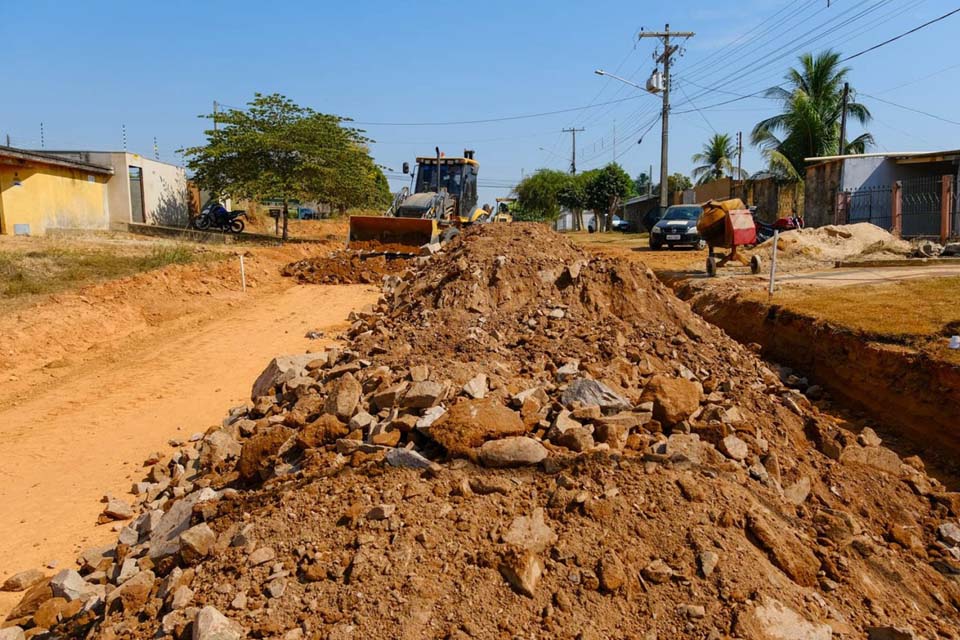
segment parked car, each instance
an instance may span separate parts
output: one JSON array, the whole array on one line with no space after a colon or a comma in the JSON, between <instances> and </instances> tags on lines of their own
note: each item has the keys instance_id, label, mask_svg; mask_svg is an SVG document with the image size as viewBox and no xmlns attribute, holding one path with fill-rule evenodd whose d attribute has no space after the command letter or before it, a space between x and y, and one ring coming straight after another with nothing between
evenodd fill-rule
<instances>
[{"instance_id":1,"label":"parked car","mask_svg":"<svg viewBox=\"0 0 960 640\"><path fill-rule=\"evenodd\" d=\"M702 213L702 208L698 205L674 205L667 208L662 217L652 228L649 241L650 248L654 250L660 249L665 245L670 248L677 246L684 245L701 249L706 245L697 230L696 225Z\"/></svg>"},{"instance_id":2,"label":"parked car","mask_svg":"<svg viewBox=\"0 0 960 640\"><path fill-rule=\"evenodd\" d=\"M618 216L614 216L612 222L611 230L615 231L626 232L632 231L632 226L630 222L621 218ZM594 219L587 224L587 229L589 233L594 233L596 230Z\"/></svg>"},{"instance_id":3,"label":"parked car","mask_svg":"<svg viewBox=\"0 0 960 640\"><path fill-rule=\"evenodd\" d=\"M665 210L657 206L651 209L644 215L642 220L643 228L648 231L651 231L656 224L661 218L664 211Z\"/></svg>"}]
</instances>

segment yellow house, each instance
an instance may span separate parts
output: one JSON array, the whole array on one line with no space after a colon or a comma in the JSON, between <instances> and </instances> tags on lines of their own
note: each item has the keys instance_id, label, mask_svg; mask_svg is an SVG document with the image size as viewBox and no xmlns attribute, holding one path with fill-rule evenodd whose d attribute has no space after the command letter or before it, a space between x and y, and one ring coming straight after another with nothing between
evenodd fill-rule
<instances>
[{"instance_id":1,"label":"yellow house","mask_svg":"<svg viewBox=\"0 0 960 640\"><path fill-rule=\"evenodd\" d=\"M110 223L107 184L114 172L111 168L38 152L0 146L0 234L42 235L50 228L108 229Z\"/></svg>"}]
</instances>

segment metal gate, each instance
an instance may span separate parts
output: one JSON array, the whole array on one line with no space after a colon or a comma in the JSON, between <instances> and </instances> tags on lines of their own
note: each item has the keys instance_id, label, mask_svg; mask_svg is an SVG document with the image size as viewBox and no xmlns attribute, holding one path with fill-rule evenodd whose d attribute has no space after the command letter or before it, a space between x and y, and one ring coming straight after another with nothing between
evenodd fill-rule
<instances>
[{"instance_id":1,"label":"metal gate","mask_svg":"<svg viewBox=\"0 0 960 640\"><path fill-rule=\"evenodd\" d=\"M846 223L868 222L887 230L892 228L891 188L887 186L874 186L846 190Z\"/></svg>"},{"instance_id":2,"label":"metal gate","mask_svg":"<svg viewBox=\"0 0 960 640\"><path fill-rule=\"evenodd\" d=\"M939 237L941 229L941 216L942 180L940 176L925 176L902 180L901 202L902 220L902 237L906 238L919 237Z\"/></svg>"}]
</instances>

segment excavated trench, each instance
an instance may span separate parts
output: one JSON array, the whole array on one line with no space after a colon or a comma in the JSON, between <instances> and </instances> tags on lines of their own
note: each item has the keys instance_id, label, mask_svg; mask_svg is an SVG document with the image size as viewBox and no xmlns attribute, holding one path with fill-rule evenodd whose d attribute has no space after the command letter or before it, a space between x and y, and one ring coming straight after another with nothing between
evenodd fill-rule
<instances>
[{"instance_id":1,"label":"excavated trench","mask_svg":"<svg viewBox=\"0 0 960 640\"><path fill-rule=\"evenodd\" d=\"M765 302L746 300L734 295L699 289L688 284L672 282L678 296L688 301L696 312L744 345L757 344L764 359L790 367L827 391L831 399L830 410L843 416L865 417L876 428L892 438L891 444L903 454L919 454L937 467L936 475L953 485L960 483L960 430L956 427L960 412L960 368L903 345L876 339Z\"/></svg>"}]
</instances>

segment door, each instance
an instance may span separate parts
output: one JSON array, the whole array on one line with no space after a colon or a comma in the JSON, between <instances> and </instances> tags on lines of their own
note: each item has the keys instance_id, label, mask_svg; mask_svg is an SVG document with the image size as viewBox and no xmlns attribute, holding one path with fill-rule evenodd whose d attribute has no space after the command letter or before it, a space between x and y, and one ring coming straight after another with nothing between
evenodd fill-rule
<instances>
[{"instance_id":1,"label":"door","mask_svg":"<svg viewBox=\"0 0 960 640\"><path fill-rule=\"evenodd\" d=\"M131 221L137 223L145 223L142 168L134 166L129 166L129 176L131 207Z\"/></svg>"}]
</instances>

